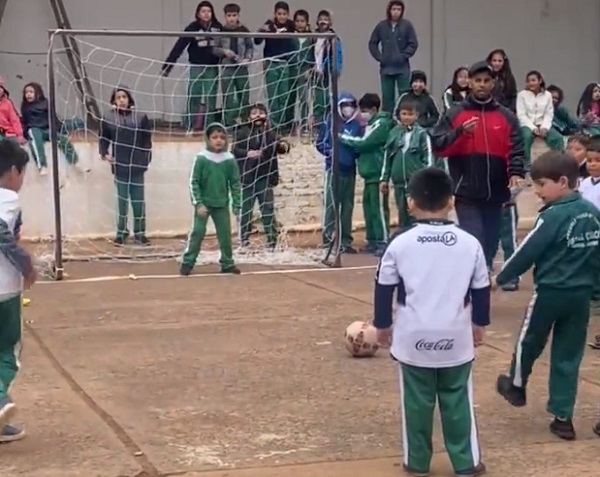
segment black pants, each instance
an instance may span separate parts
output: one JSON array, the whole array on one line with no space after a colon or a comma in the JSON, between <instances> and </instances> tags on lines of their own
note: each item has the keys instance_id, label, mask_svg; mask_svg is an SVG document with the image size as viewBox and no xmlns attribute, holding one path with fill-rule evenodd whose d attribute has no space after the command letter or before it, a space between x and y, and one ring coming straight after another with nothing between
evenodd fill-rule
<instances>
[{"instance_id":1,"label":"black pants","mask_svg":"<svg viewBox=\"0 0 600 477\"><path fill-rule=\"evenodd\" d=\"M467 203L457 200L455 206L459 224L462 229L476 237L482 246L488 267L491 270L500 235L501 220L503 208L501 204L480 203Z\"/></svg>"}]
</instances>

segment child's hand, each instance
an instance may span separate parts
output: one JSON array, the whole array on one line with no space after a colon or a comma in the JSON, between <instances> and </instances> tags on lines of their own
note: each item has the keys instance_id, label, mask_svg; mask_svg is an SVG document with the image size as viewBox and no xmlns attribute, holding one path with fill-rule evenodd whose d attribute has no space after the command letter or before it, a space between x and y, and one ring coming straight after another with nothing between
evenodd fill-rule
<instances>
[{"instance_id":1,"label":"child's hand","mask_svg":"<svg viewBox=\"0 0 600 477\"><path fill-rule=\"evenodd\" d=\"M497 276L493 276L491 277L490 278L490 287L492 291L496 291L498 289Z\"/></svg>"},{"instance_id":2,"label":"child's hand","mask_svg":"<svg viewBox=\"0 0 600 477\"><path fill-rule=\"evenodd\" d=\"M24 145L28 142L26 138L22 136L23 137L18 137L17 140L20 145Z\"/></svg>"},{"instance_id":3,"label":"child's hand","mask_svg":"<svg viewBox=\"0 0 600 477\"><path fill-rule=\"evenodd\" d=\"M208 216L208 211L206 207L204 206L200 206L197 211L197 215L204 218Z\"/></svg>"},{"instance_id":4,"label":"child's hand","mask_svg":"<svg viewBox=\"0 0 600 477\"><path fill-rule=\"evenodd\" d=\"M473 117L463 122L462 127L466 132L473 132L476 128L479 122L479 117Z\"/></svg>"},{"instance_id":5,"label":"child's hand","mask_svg":"<svg viewBox=\"0 0 600 477\"><path fill-rule=\"evenodd\" d=\"M25 290L29 290L32 286L37 280L37 272L33 266L30 271L23 278L23 286Z\"/></svg>"},{"instance_id":6,"label":"child's hand","mask_svg":"<svg viewBox=\"0 0 600 477\"><path fill-rule=\"evenodd\" d=\"M257 158L261 157L262 153L262 150L249 150L248 153L248 157L251 158Z\"/></svg>"},{"instance_id":7,"label":"child's hand","mask_svg":"<svg viewBox=\"0 0 600 477\"><path fill-rule=\"evenodd\" d=\"M389 192L389 186L387 182L381 182L380 185L380 192L383 194L388 194Z\"/></svg>"},{"instance_id":8,"label":"child's hand","mask_svg":"<svg viewBox=\"0 0 600 477\"><path fill-rule=\"evenodd\" d=\"M114 159L111 155L107 154L103 156L101 156L101 158L102 160L107 162L111 164L114 164Z\"/></svg>"},{"instance_id":9,"label":"child's hand","mask_svg":"<svg viewBox=\"0 0 600 477\"><path fill-rule=\"evenodd\" d=\"M376 336L377 342L381 348L389 348L392 343L392 327L385 329L376 329Z\"/></svg>"},{"instance_id":10,"label":"child's hand","mask_svg":"<svg viewBox=\"0 0 600 477\"><path fill-rule=\"evenodd\" d=\"M543 138L545 138L547 136L548 130L543 128L540 128L539 131L540 136Z\"/></svg>"},{"instance_id":11,"label":"child's hand","mask_svg":"<svg viewBox=\"0 0 600 477\"><path fill-rule=\"evenodd\" d=\"M485 329L484 327L473 324L472 326L473 338L474 346L476 347L480 346L484 343Z\"/></svg>"}]
</instances>

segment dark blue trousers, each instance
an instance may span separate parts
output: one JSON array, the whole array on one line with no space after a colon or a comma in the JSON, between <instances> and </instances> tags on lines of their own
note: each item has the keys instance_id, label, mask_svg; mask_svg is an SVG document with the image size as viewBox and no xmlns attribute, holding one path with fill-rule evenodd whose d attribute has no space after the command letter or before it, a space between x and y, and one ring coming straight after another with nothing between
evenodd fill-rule
<instances>
[{"instance_id":1,"label":"dark blue trousers","mask_svg":"<svg viewBox=\"0 0 600 477\"><path fill-rule=\"evenodd\" d=\"M459 225L462 229L476 237L482 246L486 260L489 269L492 269L493 262L500 236L501 220L503 208L501 204L492 204L484 202L480 203L465 203L457 199L455 204Z\"/></svg>"}]
</instances>

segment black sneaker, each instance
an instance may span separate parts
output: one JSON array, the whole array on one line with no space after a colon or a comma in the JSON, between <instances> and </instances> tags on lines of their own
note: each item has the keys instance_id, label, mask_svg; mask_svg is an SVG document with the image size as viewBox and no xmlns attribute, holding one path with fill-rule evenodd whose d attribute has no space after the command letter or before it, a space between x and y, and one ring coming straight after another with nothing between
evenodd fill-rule
<instances>
[{"instance_id":1,"label":"black sneaker","mask_svg":"<svg viewBox=\"0 0 600 477\"><path fill-rule=\"evenodd\" d=\"M117 236L112 241L113 244L119 246L125 245L126 241L126 238Z\"/></svg>"},{"instance_id":2,"label":"black sneaker","mask_svg":"<svg viewBox=\"0 0 600 477\"><path fill-rule=\"evenodd\" d=\"M598 421L593 427L592 429L595 434L600 437L600 421Z\"/></svg>"},{"instance_id":3,"label":"black sneaker","mask_svg":"<svg viewBox=\"0 0 600 477\"><path fill-rule=\"evenodd\" d=\"M342 253L347 254L357 254L358 252L357 250L350 246L345 246L347 247L342 247Z\"/></svg>"},{"instance_id":4,"label":"black sneaker","mask_svg":"<svg viewBox=\"0 0 600 477\"><path fill-rule=\"evenodd\" d=\"M481 476L485 474L487 470L485 465L481 462L478 465L471 469L466 470L462 471L455 471L455 476L458 477L476 477Z\"/></svg>"},{"instance_id":5,"label":"black sneaker","mask_svg":"<svg viewBox=\"0 0 600 477\"><path fill-rule=\"evenodd\" d=\"M571 441L576 439L576 433L571 419L561 420L557 417L551 422L549 428L551 433L564 440Z\"/></svg>"},{"instance_id":6,"label":"black sneaker","mask_svg":"<svg viewBox=\"0 0 600 477\"><path fill-rule=\"evenodd\" d=\"M406 473L412 477L428 477L429 475L429 471L420 471L413 469L409 467L405 464L403 464L402 467L405 473Z\"/></svg>"},{"instance_id":7,"label":"black sneaker","mask_svg":"<svg viewBox=\"0 0 600 477\"><path fill-rule=\"evenodd\" d=\"M221 269L221 273L228 274L232 274L237 275L241 274L241 271L235 266L233 266L225 269Z\"/></svg>"},{"instance_id":8,"label":"black sneaker","mask_svg":"<svg viewBox=\"0 0 600 477\"><path fill-rule=\"evenodd\" d=\"M502 291L509 292L515 292L519 290L519 282L517 281L513 282L511 282L504 285L500 287Z\"/></svg>"},{"instance_id":9,"label":"black sneaker","mask_svg":"<svg viewBox=\"0 0 600 477\"><path fill-rule=\"evenodd\" d=\"M192 273L193 269L194 268L188 265L182 264L180 267L180 268L179 272L181 276L188 276Z\"/></svg>"},{"instance_id":10,"label":"black sneaker","mask_svg":"<svg viewBox=\"0 0 600 477\"><path fill-rule=\"evenodd\" d=\"M522 407L526 405L526 393L525 388L514 386L511 378L506 375L498 375L496 388L498 393L508 402L515 407Z\"/></svg>"},{"instance_id":11,"label":"black sneaker","mask_svg":"<svg viewBox=\"0 0 600 477\"><path fill-rule=\"evenodd\" d=\"M135 236L134 243L137 245L149 246L150 245L150 241L145 235Z\"/></svg>"}]
</instances>

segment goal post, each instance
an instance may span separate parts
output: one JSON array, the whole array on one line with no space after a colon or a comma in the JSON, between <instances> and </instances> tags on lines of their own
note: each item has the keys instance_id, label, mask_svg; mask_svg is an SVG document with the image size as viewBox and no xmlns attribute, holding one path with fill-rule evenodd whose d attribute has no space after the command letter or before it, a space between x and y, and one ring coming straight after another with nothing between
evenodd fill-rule
<instances>
[{"instance_id":1,"label":"goal post","mask_svg":"<svg viewBox=\"0 0 600 477\"><path fill-rule=\"evenodd\" d=\"M162 60L128 53L127 43L116 39L144 38L149 39L190 37L190 32L55 29L50 31L47 63L53 221L51 234L40 232L40 239L52 238L54 278L64 278L65 264L71 261L105 261L152 262L179 258L183 252L193 213L188 187L194 157L204 146L202 131L212 122L225 123L232 152L238 164L242 183L240 206L232 218L234 258L237 262L264 265L304 265L321 263L333 267L341 267L340 215L337 182L339 157L335 139L340 126L337 104L339 76L335 33L198 32L195 36L220 45L223 39L306 39L286 58L263 58L255 52L255 57L232 69L222 64L201 67L208 77L199 108L190 110L192 100L197 98L189 65L182 64L168 77L161 73ZM125 88L136 103L128 129L148 132L153 138L146 155L136 153L144 147L133 143L137 133L127 135L120 129L107 140L110 147L130 151L130 164L121 164L119 156L112 165L100 159L98 143L113 124L109 117L121 118L109 100L110 92ZM330 52L325 71L303 70L294 59L315 48L319 40L325 40ZM86 98L77 93L76 82L82 79L89 83L103 114L96 122L107 126L103 129L80 119L86 117ZM248 73L241 97L247 98L243 106L239 96L231 103L225 99L225 75L242 69ZM66 37L77 47L76 58L87 77L78 79L67 62L56 40ZM270 123L265 132L257 135L248 117L252 104L266 104ZM314 147L319 132L332 146L330 189L324 189L325 161ZM197 263L217 263L219 254L213 230L210 226ZM242 143L250 150L256 138L260 138L259 166L244 158ZM269 67L290 66L285 83L272 84ZM73 142L79 162L66 161L65 145ZM82 122L83 128L74 133L65 129L65 123ZM260 164L269 160L279 168L278 174ZM328 244L322 240L325 225L329 229ZM329 202L328 225L322 202ZM143 181L134 179L139 169ZM276 244L269 243L275 233Z\"/></svg>"}]
</instances>

